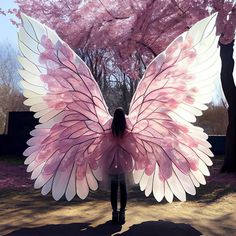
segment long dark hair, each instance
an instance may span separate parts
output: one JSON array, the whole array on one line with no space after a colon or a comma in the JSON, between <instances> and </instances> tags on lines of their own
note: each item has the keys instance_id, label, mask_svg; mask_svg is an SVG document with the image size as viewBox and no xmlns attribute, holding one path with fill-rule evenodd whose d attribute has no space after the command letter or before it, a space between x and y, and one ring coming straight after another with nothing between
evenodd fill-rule
<instances>
[{"instance_id":1,"label":"long dark hair","mask_svg":"<svg viewBox=\"0 0 236 236\"><path fill-rule=\"evenodd\" d=\"M125 131L126 127L126 122L125 115L124 111L122 107L119 107L115 110L113 118L112 125L111 127L113 136L120 137L122 137Z\"/></svg>"}]
</instances>

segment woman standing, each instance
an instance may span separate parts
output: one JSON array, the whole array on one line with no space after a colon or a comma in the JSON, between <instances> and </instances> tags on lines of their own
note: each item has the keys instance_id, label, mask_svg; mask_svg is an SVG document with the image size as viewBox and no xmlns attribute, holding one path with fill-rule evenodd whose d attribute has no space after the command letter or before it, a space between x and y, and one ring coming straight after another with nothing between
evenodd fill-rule
<instances>
[{"instance_id":1,"label":"woman standing","mask_svg":"<svg viewBox=\"0 0 236 236\"><path fill-rule=\"evenodd\" d=\"M125 223L125 210L127 202L127 198L126 181L125 175L123 172L119 159L119 152L116 152L116 154L110 166L111 191L110 197L112 209L112 222L117 224L117 223L121 224L121 225ZM126 123L125 114L123 109L119 107L115 110L111 127L113 136L118 139L122 139L123 136L126 128ZM120 211L117 210L117 203L118 187L120 187Z\"/></svg>"}]
</instances>

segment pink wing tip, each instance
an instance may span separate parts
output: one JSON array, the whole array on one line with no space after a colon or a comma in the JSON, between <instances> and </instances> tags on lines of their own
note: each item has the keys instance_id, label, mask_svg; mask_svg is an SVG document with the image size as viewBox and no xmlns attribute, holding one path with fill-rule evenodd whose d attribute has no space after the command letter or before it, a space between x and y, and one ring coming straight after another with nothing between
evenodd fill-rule
<instances>
[{"instance_id":1,"label":"pink wing tip","mask_svg":"<svg viewBox=\"0 0 236 236\"><path fill-rule=\"evenodd\" d=\"M71 49L69 47L66 43L63 43L59 48L60 52L61 51L68 61L72 61L74 60L74 56Z\"/></svg>"},{"instance_id":2,"label":"pink wing tip","mask_svg":"<svg viewBox=\"0 0 236 236\"><path fill-rule=\"evenodd\" d=\"M45 35L44 34L41 38L41 42L43 46L47 49L53 49L53 44L51 40Z\"/></svg>"},{"instance_id":3,"label":"pink wing tip","mask_svg":"<svg viewBox=\"0 0 236 236\"><path fill-rule=\"evenodd\" d=\"M190 91L194 93L197 93L199 90L195 87L193 87L193 89L192 87Z\"/></svg>"},{"instance_id":4,"label":"pink wing tip","mask_svg":"<svg viewBox=\"0 0 236 236\"><path fill-rule=\"evenodd\" d=\"M189 129L187 127L179 125L178 127L182 132L187 133L189 132Z\"/></svg>"},{"instance_id":5,"label":"pink wing tip","mask_svg":"<svg viewBox=\"0 0 236 236\"><path fill-rule=\"evenodd\" d=\"M193 104L195 100L194 99L192 96L189 95L185 97L184 101L189 104Z\"/></svg>"},{"instance_id":6,"label":"pink wing tip","mask_svg":"<svg viewBox=\"0 0 236 236\"><path fill-rule=\"evenodd\" d=\"M169 107L173 109L177 108L178 104L178 103L175 99L171 98L173 99L170 99L168 103Z\"/></svg>"}]
</instances>

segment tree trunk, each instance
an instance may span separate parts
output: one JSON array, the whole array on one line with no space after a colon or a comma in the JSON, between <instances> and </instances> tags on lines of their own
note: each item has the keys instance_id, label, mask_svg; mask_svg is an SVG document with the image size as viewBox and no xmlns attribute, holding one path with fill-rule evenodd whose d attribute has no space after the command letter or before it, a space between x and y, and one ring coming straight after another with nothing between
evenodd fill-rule
<instances>
[{"instance_id":1,"label":"tree trunk","mask_svg":"<svg viewBox=\"0 0 236 236\"><path fill-rule=\"evenodd\" d=\"M225 154L224 163L221 169L221 172L236 172L236 88L234 83L233 72L234 66L233 53L233 49L234 41L231 43L226 45L220 44L220 54L222 62L221 77L221 81L223 90L227 101L229 106L228 109L228 119L229 121L227 129L226 138L226 149Z\"/></svg>"}]
</instances>

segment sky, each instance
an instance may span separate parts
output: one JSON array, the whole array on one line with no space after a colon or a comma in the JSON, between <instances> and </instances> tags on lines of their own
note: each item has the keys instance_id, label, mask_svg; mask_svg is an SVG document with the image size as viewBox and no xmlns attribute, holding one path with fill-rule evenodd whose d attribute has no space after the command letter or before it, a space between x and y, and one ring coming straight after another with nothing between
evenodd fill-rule
<instances>
[{"instance_id":1,"label":"sky","mask_svg":"<svg viewBox=\"0 0 236 236\"><path fill-rule=\"evenodd\" d=\"M12 45L12 47L17 48L17 32L18 30L16 26L12 25L13 24L9 21L9 17L8 16L4 16L0 14L0 31L1 29L0 38L0 43L8 43ZM2 8L4 10L11 8L17 8L17 6L14 2L14 0L0 0L0 8Z\"/></svg>"}]
</instances>

